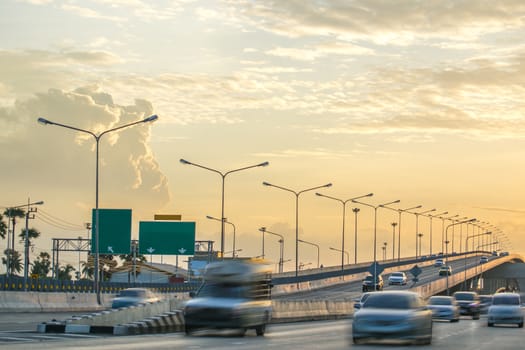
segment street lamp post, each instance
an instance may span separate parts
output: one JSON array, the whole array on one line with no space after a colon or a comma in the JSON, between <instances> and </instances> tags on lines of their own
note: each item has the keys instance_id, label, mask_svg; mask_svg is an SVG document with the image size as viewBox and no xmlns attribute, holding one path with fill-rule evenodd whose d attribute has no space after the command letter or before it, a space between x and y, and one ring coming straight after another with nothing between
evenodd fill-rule
<instances>
[{"instance_id":1,"label":"street lamp post","mask_svg":"<svg viewBox=\"0 0 525 350\"><path fill-rule=\"evenodd\" d=\"M341 253L341 263L342 279L344 279L344 261L345 241L345 227L346 209L346 205L347 203L357 199L373 196L373 193L370 193L356 197L344 200L316 192L317 197L318 196L323 197L337 201L341 203L342 205L342 230Z\"/></svg>"},{"instance_id":2,"label":"street lamp post","mask_svg":"<svg viewBox=\"0 0 525 350\"><path fill-rule=\"evenodd\" d=\"M429 249L429 256L432 256L432 246L433 242L432 233L432 221L433 217L437 217L448 214L448 211L446 211L439 214L435 214L435 215L428 214L430 224L429 231L430 238L429 241L430 244Z\"/></svg>"},{"instance_id":3,"label":"street lamp post","mask_svg":"<svg viewBox=\"0 0 525 350\"><path fill-rule=\"evenodd\" d=\"M417 205L419 206L416 206L404 209L398 209L392 208L385 206L384 207L391 210L396 211L397 211L399 215L398 224L398 261L400 261L400 257L401 237L401 217L403 212L407 212L410 213L409 211L414 209L418 209L422 207L422 205Z\"/></svg>"},{"instance_id":4,"label":"street lamp post","mask_svg":"<svg viewBox=\"0 0 525 350\"><path fill-rule=\"evenodd\" d=\"M180 159L180 163L187 165L191 165L199 168L214 172L220 175L222 179L222 185L221 208L221 218L224 219L224 209L225 187L225 179L227 175L236 172L257 167L264 167L269 165L269 162L265 162L257 164L236 169L225 172L222 172L218 170L185 160L186 159ZM222 222L221 225L221 258L223 257L224 253L224 222Z\"/></svg>"},{"instance_id":5,"label":"street lamp post","mask_svg":"<svg viewBox=\"0 0 525 350\"><path fill-rule=\"evenodd\" d=\"M455 226L453 226L452 229L452 238L451 242L452 246L452 254L454 254L456 252L455 247ZM466 217L462 217L455 220L451 220L452 222L456 221L455 222L463 221L469 218L465 216ZM460 229L462 225L460 224ZM461 242L460 240L460 244L461 246ZM461 236L460 239L461 241Z\"/></svg>"},{"instance_id":6,"label":"street lamp post","mask_svg":"<svg viewBox=\"0 0 525 350\"><path fill-rule=\"evenodd\" d=\"M395 228L397 225L396 221L391 223L393 229L392 236L392 260L396 259L395 258Z\"/></svg>"},{"instance_id":7,"label":"street lamp post","mask_svg":"<svg viewBox=\"0 0 525 350\"><path fill-rule=\"evenodd\" d=\"M319 245L311 242L300 239L298 239L298 242L300 242L311 245L317 248L317 268L319 268L320 264L320 249Z\"/></svg>"},{"instance_id":8,"label":"street lamp post","mask_svg":"<svg viewBox=\"0 0 525 350\"><path fill-rule=\"evenodd\" d=\"M356 200L352 200L352 202L370 207L374 209L374 243L373 256L374 274L374 278L377 278L377 212L378 208L383 207L385 207L389 205L399 203L400 201L401 200L397 200L389 202L375 206L368 203L361 202ZM374 282L374 292L376 289L376 285Z\"/></svg>"},{"instance_id":9,"label":"street lamp post","mask_svg":"<svg viewBox=\"0 0 525 350\"><path fill-rule=\"evenodd\" d=\"M343 254L346 255L347 259L347 264L349 264L349 252L345 251L342 251ZM333 251L341 252L341 250L333 247L329 247L330 250L335 250Z\"/></svg>"},{"instance_id":10,"label":"street lamp post","mask_svg":"<svg viewBox=\"0 0 525 350\"><path fill-rule=\"evenodd\" d=\"M357 264L357 258L358 240L357 221L358 214L360 210L360 208L353 208L352 211L354 212L355 216L355 223L354 228L355 226L354 239L354 264Z\"/></svg>"},{"instance_id":11,"label":"street lamp post","mask_svg":"<svg viewBox=\"0 0 525 350\"><path fill-rule=\"evenodd\" d=\"M262 227L258 229L263 233L263 238L265 233L268 233L279 237L280 248L279 269L279 273L283 273L283 267L284 261L283 257L284 251L284 236L280 234L272 232L267 230L266 227ZM263 253L263 258L264 256L264 251Z\"/></svg>"},{"instance_id":12,"label":"street lamp post","mask_svg":"<svg viewBox=\"0 0 525 350\"><path fill-rule=\"evenodd\" d=\"M95 139L96 145L96 182L95 197L96 195L95 204L95 229L94 236L95 234L94 245L95 254L94 263L94 288L96 292L97 299L97 303L101 305L100 295L99 272L99 204L99 149L100 139L105 135L112 132L135 125L144 123L153 122L158 119L158 115L152 115L144 119L109 129L97 134L91 131L55 122L46 119L42 117L38 118L38 122L44 125L53 125L80 132L90 135Z\"/></svg>"},{"instance_id":13,"label":"street lamp post","mask_svg":"<svg viewBox=\"0 0 525 350\"><path fill-rule=\"evenodd\" d=\"M263 185L277 188L294 194L296 199L295 204L296 213L295 214L295 237L296 235L295 244L295 260L296 264L295 271L295 276L298 277L299 266L298 253L298 244L299 240L298 236L298 207L299 197L302 193L318 189L332 186L332 183L327 183L327 184L310 188L299 191L295 191L291 189L284 187L271 184L267 182L263 182Z\"/></svg>"},{"instance_id":14,"label":"street lamp post","mask_svg":"<svg viewBox=\"0 0 525 350\"><path fill-rule=\"evenodd\" d=\"M418 212L413 212L416 218L416 233L415 231L416 237L416 260L418 257L418 234L420 233L418 227L418 223L419 215L421 215L426 214L437 210L434 208L429 210ZM419 255L421 255L421 253L419 250Z\"/></svg>"},{"instance_id":15,"label":"street lamp post","mask_svg":"<svg viewBox=\"0 0 525 350\"><path fill-rule=\"evenodd\" d=\"M223 222L228 224L232 226L233 228L233 236L232 257L235 258L236 250L236 229L235 225L231 222L227 221L227 218L223 218L223 220L207 215L206 218L212 220L219 221L219 222L223 221Z\"/></svg>"},{"instance_id":16,"label":"street lamp post","mask_svg":"<svg viewBox=\"0 0 525 350\"><path fill-rule=\"evenodd\" d=\"M418 244L419 249L418 247L418 249L420 253L420 257L422 256L421 251L421 245L423 234L424 233L418 233L418 239L419 237Z\"/></svg>"},{"instance_id":17,"label":"street lamp post","mask_svg":"<svg viewBox=\"0 0 525 350\"><path fill-rule=\"evenodd\" d=\"M472 218L472 219L465 220L463 221L459 221L455 223L450 224L446 227L445 232L446 256L445 254L446 264L448 267L448 246L449 242L448 237L448 230L450 227L454 227L456 225L460 225L464 223L469 223L473 222L477 220L476 218ZM447 295L450 295L449 290L449 276L447 272L446 277L446 285Z\"/></svg>"},{"instance_id":18,"label":"street lamp post","mask_svg":"<svg viewBox=\"0 0 525 350\"><path fill-rule=\"evenodd\" d=\"M442 247L441 251L443 254L445 250L444 247L445 249L444 243L445 245L445 223L444 225L445 220L451 220L451 219L459 216L459 214L458 214L451 216L447 218L446 218L442 216L439 218L442 219L442 238L441 236Z\"/></svg>"},{"instance_id":19,"label":"street lamp post","mask_svg":"<svg viewBox=\"0 0 525 350\"><path fill-rule=\"evenodd\" d=\"M479 234L475 235L467 236L465 240L465 251L468 252L468 240L477 237L482 236L486 234L488 235L492 233L493 232L486 232ZM464 257L464 288L466 291L467 287L466 283L467 275L467 260L468 254L465 254ZM472 249L474 252L474 247Z\"/></svg>"}]
</instances>

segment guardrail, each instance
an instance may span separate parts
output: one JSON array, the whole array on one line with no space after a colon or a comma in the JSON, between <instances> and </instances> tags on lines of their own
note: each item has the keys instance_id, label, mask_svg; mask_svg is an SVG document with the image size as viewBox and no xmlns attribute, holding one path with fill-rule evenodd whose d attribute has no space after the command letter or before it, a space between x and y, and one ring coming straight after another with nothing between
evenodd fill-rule
<instances>
[{"instance_id":1,"label":"guardrail","mask_svg":"<svg viewBox=\"0 0 525 350\"><path fill-rule=\"evenodd\" d=\"M22 291L45 292L87 293L94 293L94 287L93 281L86 280L76 281L49 279L31 279L24 285L24 277L13 276L7 277L4 275L0 277L0 291ZM197 281L195 282L175 283L171 284L165 283L124 283L100 282L100 292L111 294L117 293L123 289L135 287L144 287L152 289L158 293L181 293L193 291L201 284Z\"/></svg>"}]
</instances>

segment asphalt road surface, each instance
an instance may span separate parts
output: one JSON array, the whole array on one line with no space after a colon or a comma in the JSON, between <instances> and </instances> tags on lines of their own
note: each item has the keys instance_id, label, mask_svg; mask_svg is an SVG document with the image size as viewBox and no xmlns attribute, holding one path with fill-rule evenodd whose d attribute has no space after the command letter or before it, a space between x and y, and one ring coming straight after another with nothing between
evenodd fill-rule
<instances>
[{"instance_id":1,"label":"asphalt road surface","mask_svg":"<svg viewBox=\"0 0 525 350\"><path fill-rule=\"evenodd\" d=\"M393 345L398 349L459 349L463 350L522 349L525 330L513 326L487 327L485 317L478 320L462 318L459 323L434 322L432 346L418 346L393 342L384 342L377 344L353 345L350 340L351 328L351 319L332 321L306 322L271 325L265 337L256 337L253 331L248 331L244 337L238 337L234 331L206 331L188 337L183 333L174 333L128 336L57 334L39 334L35 332L24 333L20 332L11 333L4 331L0 332L0 349L26 349L30 348L47 349L95 349L118 350L151 349L240 349L256 350L263 349L321 349L325 350L353 348L360 349L386 349Z\"/></svg>"}]
</instances>

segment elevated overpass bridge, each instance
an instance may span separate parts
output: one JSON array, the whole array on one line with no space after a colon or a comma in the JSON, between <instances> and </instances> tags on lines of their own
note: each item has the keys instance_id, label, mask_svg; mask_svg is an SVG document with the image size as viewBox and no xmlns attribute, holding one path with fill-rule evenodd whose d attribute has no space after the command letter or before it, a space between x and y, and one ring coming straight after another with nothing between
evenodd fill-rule
<instances>
[{"instance_id":1,"label":"elevated overpass bridge","mask_svg":"<svg viewBox=\"0 0 525 350\"><path fill-rule=\"evenodd\" d=\"M453 273L449 276L439 276L438 270L434 265L435 259L406 259L381 263L382 273L385 277L385 289L408 289L418 292L425 297L438 294L451 294L457 290L475 290L482 294L491 294L502 288L509 290L525 290L525 258L518 254L511 254L504 256L490 256L487 263L480 264L480 256L487 255L487 252L476 252L456 255L449 257L447 262L452 268ZM328 299L342 300L355 297L361 293L361 280L372 270L370 262L344 269L343 275L341 268L315 269L304 271L297 277L292 273L274 276L274 296L278 299ZM405 286L388 286L387 278L390 273L396 271L405 271L410 278L412 277L409 271L416 265L422 270L417 283L410 282Z\"/></svg>"}]
</instances>

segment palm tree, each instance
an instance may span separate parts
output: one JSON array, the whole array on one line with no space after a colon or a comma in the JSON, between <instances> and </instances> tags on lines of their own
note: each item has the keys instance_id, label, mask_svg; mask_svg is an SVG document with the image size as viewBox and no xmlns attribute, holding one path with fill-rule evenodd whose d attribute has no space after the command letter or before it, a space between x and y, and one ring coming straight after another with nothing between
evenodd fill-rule
<instances>
[{"instance_id":1,"label":"palm tree","mask_svg":"<svg viewBox=\"0 0 525 350\"><path fill-rule=\"evenodd\" d=\"M43 278L46 277L51 270L51 264L50 257L49 253L45 252L41 252L37 259L33 262L32 267L31 274L34 275L38 275L39 278Z\"/></svg>"},{"instance_id":2,"label":"palm tree","mask_svg":"<svg viewBox=\"0 0 525 350\"><path fill-rule=\"evenodd\" d=\"M38 238L41 234L39 231L33 228L29 228L27 231L28 240L28 244L30 247L32 239L34 239ZM25 229L22 229L19 235L21 244L22 243L25 243L26 236L26 232Z\"/></svg>"},{"instance_id":3,"label":"palm tree","mask_svg":"<svg viewBox=\"0 0 525 350\"><path fill-rule=\"evenodd\" d=\"M68 264L65 266L60 266L58 270L57 278L60 280L70 280L73 278L72 277L70 273L73 271L75 271L75 269L72 265Z\"/></svg>"},{"instance_id":4,"label":"palm tree","mask_svg":"<svg viewBox=\"0 0 525 350\"><path fill-rule=\"evenodd\" d=\"M2 257L2 264L6 265L8 271L11 271L11 274L15 273L20 273L23 267L22 260L20 253L14 250L9 249L5 249L7 250L4 250L4 257Z\"/></svg>"},{"instance_id":5,"label":"palm tree","mask_svg":"<svg viewBox=\"0 0 525 350\"><path fill-rule=\"evenodd\" d=\"M6 208L3 214L3 215L8 217L9 221L10 219L12 224L13 240L11 242L11 247L8 248L13 249L14 249L14 235L16 223L16 218L24 218L26 214L24 210L21 208Z\"/></svg>"},{"instance_id":6,"label":"palm tree","mask_svg":"<svg viewBox=\"0 0 525 350\"><path fill-rule=\"evenodd\" d=\"M0 237L3 239L5 239L7 232L7 224L3 221L4 219L1 213L0 215Z\"/></svg>"},{"instance_id":7,"label":"palm tree","mask_svg":"<svg viewBox=\"0 0 525 350\"><path fill-rule=\"evenodd\" d=\"M93 261L92 257L90 260L89 257L87 262L83 261L81 263L82 268L81 272L84 277L84 278L93 279L94 273L94 268Z\"/></svg>"}]
</instances>

